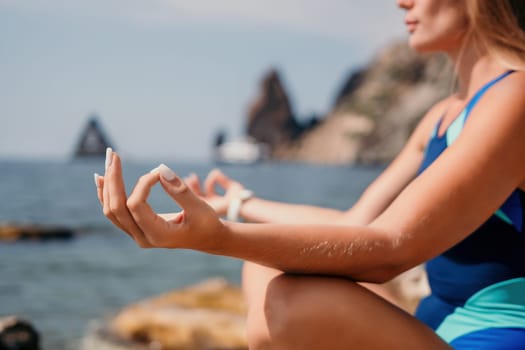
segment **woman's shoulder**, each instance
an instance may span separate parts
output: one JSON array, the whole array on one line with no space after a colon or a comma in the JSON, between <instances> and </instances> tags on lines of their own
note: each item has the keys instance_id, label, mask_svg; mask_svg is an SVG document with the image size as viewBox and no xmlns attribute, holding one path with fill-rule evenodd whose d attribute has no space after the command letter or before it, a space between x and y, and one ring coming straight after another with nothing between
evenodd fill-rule
<instances>
[{"instance_id":1,"label":"woman's shoulder","mask_svg":"<svg viewBox=\"0 0 525 350\"><path fill-rule=\"evenodd\" d=\"M498 124L503 123L511 123L516 127L523 128L525 132L525 71L516 71L500 81L485 93L485 95L476 105L472 112L478 114L483 114L494 121L494 115L498 116Z\"/></svg>"},{"instance_id":2,"label":"woman's shoulder","mask_svg":"<svg viewBox=\"0 0 525 350\"><path fill-rule=\"evenodd\" d=\"M525 150L525 110L525 72L517 71L500 80L489 89L477 100L475 104L469 112L467 121L464 126L460 136L465 134L464 139L478 144L481 136L484 144L491 145L495 147L504 148L509 152L523 154Z\"/></svg>"},{"instance_id":3,"label":"woman's shoulder","mask_svg":"<svg viewBox=\"0 0 525 350\"><path fill-rule=\"evenodd\" d=\"M507 102L513 100L518 100L515 102L524 102L523 93L525 90L525 71L515 71L503 78L498 81L498 83L491 87L486 93L488 100L493 100L493 102Z\"/></svg>"},{"instance_id":4,"label":"woman's shoulder","mask_svg":"<svg viewBox=\"0 0 525 350\"><path fill-rule=\"evenodd\" d=\"M522 96L525 89L525 71L514 71L503 79L501 79L499 83L495 85L494 91L504 91L507 93L513 93L518 94Z\"/></svg>"}]
</instances>

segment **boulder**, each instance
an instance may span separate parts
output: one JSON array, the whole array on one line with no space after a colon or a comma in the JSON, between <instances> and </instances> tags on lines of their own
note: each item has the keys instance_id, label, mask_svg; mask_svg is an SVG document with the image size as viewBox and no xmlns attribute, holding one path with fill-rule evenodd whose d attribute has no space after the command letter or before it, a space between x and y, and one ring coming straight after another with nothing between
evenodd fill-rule
<instances>
[{"instance_id":1,"label":"boulder","mask_svg":"<svg viewBox=\"0 0 525 350\"><path fill-rule=\"evenodd\" d=\"M84 343L86 350L97 349L118 349L211 350L247 349L245 333L245 315L246 309L240 288L231 285L222 279L215 279L205 281L197 285L142 301L124 308L102 326L95 329Z\"/></svg>"},{"instance_id":2,"label":"boulder","mask_svg":"<svg viewBox=\"0 0 525 350\"><path fill-rule=\"evenodd\" d=\"M10 316L8 317L0 318L0 350L40 350L40 335L30 322L15 316Z\"/></svg>"}]
</instances>

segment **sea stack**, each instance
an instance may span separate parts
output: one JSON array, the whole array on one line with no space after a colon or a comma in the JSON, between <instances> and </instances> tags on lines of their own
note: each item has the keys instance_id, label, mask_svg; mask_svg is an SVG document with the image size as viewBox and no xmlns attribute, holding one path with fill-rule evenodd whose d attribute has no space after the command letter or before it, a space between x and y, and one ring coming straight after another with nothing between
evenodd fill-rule
<instances>
[{"instance_id":1,"label":"sea stack","mask_svg":"<svg viewBox=\"0 0 525 350\"><path fill-rule=\"evenodd\" d=\"M82 133L74 153L75 158L101 157L105 157L106 148L110 147L114 148L109 141L109 139L103 131L99 119L95 114L89 117L87 124Z\"/></svg>"}]
</instances>

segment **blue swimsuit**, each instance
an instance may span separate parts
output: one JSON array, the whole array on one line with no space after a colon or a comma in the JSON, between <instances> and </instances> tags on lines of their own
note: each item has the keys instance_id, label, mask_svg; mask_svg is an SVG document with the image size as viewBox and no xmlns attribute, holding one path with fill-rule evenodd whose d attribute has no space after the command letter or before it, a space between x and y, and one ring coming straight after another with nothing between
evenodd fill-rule
<instances>
[{"instance_id":1,"label":"blue swimsuit","mask_svg":"<svg viewBox=\"0 0 525 350\"><path fill-rule=\"evenodd\" d=\"M416 312L416 317L431 327L455 349L497 350L504 349L514 350L525 349L525 235L522 231L525 212L525 193L517 188L491 217L465 239L439 256L429 261L426 266L432 295L422 300ZM499 81L513 72L509 71L491 81L481 88L447 130L443 136L438 135L440 120L427 146L425 157L419 173L424 171L459 135L472 109L487 90ZM484 139L480 136L480 143Z\"/></svg>"}]
</instances>

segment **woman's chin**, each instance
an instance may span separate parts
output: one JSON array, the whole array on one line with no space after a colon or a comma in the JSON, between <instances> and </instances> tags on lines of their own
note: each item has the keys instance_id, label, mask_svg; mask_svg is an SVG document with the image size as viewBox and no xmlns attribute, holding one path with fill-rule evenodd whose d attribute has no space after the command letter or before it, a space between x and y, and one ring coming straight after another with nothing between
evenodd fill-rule
<instances>
[{"instance_id":1,"label":"woman's chin","mask_svg":"<svg viewBox=\"0 0 525 350\"><path fill-rule=\"evenodd\" d=\"M429 53L439 51L436 47L432 45L427 42L422 41L412 35L412 36L409 37L408 44L410 48L419 53Z\"/></svg>"}]
</instances>

